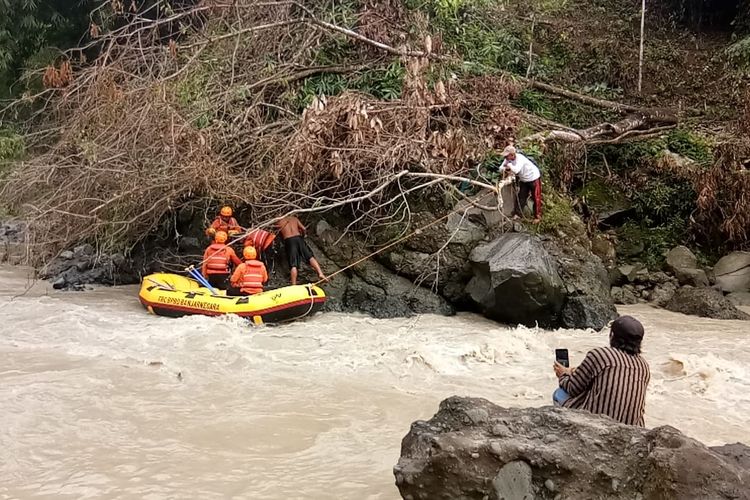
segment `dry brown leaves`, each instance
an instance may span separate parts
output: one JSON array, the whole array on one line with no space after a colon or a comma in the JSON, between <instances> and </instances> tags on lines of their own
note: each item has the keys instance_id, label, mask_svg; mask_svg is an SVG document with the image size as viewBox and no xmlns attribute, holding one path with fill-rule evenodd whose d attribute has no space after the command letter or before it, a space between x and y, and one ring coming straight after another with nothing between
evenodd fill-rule
<instances>
[{"instance_id":1,"label":"dry brown leaves","mask_svg":"<svg viewBox=\"0 0 750 500\"><path fill-rule=\"evenodd\" d=\"M366 186L404 169L414 169L443 174L454 174L464 170L483 154L496 137L507 137L513 135L520 118L507 102L510 94L499 87L492 99L468 99L459 87L439 82L430 90L424 77L428 64L426 60L412 59L406 63L407 69L402 100L383 102L362 94L351 92L325 99L317 99L305 110L301 124L289 141L286 160L291 167L285 184L307 192L326 185L332 193L349 190L356 184Z\"/></svg>"},{"instance_id":2,"label":"dry brown leaves","mask_svg":"<svg viewBox=\"0 0 750 500\"><path fill-rule=\"evenodd\" d=\"M100 70L97 80L74 96L68 96L78 104L65 120L66 126L54 147L13 170L2 186L0 197L27 215L30 225L35 258L42 262L73 242L83 240L95 243L101 251L123 251L154 229L168 212L195 197L224 193L228 183L237 182L218 161L205 137L182 118L157 88L147 92L129 92L128 88L116 83L116 72Z\"/></svg>"},{"instance_id":3,"label":"dry brown leaves","mask_svg":"<svg viewBox=\"0 0 750 500\"><path fill-rule=\"evenodd\" d=\"M401 0L366 0L361 3L357 16L356 30L360 34L368 38L393 46L403 45L409 34L405 27L409 25L407 12ZM361 52L379 56L375 49L366 45L359 45Z\"/></svg>"},{"instance_id":4,"label":"dry brown leaves","mask_svg":"<svg viewBox=\"0 0 750 500\"><path fill-rule=\"evenodd\" d=\"M310 26L254 33L251 44L228 38L213 46L208 81L203 79L196 63L172 41L165 46L141 46L140 39L162 40L156 25L141 37L113 36L92 25L90 30L111 48L105 61L81 69L74 79L69 64L50 69L45 85L59 89L45 111L41 125L55 131L43 144L29 142L39 153L10 174L0 185L0 197L29 220L37 258L42 261L61 250L83 241L94 243L103 251L126 250L157 227L176 208L199 200L222 199L251 207L254 220L263 221L289 210L361 196L404 169L445 174L465 172L493 142L514 135L519 119L507 100L517 90L509 81L484 79L471 82L475 87L484 86L478 97L451 79L428 84L429 60L412 58L403 62L407 69L401 100L383 101L354 91L316 100L300 117L286 108L281 86L263 83L313 65L312 56L323 35ZM244 11L242 19L226 17L234 28L290 18L289 5ZM378 22L378 13L396 6L388 1L366 5L362 14L373 35L399 34L401 29ZM384 191L382 200L372 199L358 209L364 212L395 195ZM439 40L423 39L420 44L438 51ZM179 102L175 87L182 88L189 105ZM123 11L128 4L113 0L112 7ZM269 60L284 61L279 67L267 64ZM238 87L246 89L238 98Z\"/></svg>"},{"instance_id":5,"label":"dry brown leaves","mask_svg":"<svg viewBox=\"0 0 750 500\"><path fill-rule=\"evenodd\" d=\"M42 81L45 88L62 88L68 86L73 80L73 74L70 61L66 60L60 64L60 68L57 68L53 65L48 66L45 70L43 76Z\"/></svg>"},{"instance_id":6,"label":"dry brown leaves","mask_svg":"<svg viewBox=\"0 0 750 500\"><path fill-rule=\"evenodd\" d=\"M750 159L750 137L742 142L724 144L717 147L716 162L712 168L695 179L695 188L698 195L699 218L703 227L699 228L706 234L722 237L730 246L738 248L750 248L750 171L746 166Z\"/></svg>"}]
</instances>

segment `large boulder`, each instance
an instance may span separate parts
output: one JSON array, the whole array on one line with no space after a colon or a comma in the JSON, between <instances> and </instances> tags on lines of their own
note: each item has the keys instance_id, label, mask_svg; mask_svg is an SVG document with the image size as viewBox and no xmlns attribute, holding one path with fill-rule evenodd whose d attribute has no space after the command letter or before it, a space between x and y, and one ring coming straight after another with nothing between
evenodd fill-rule
<instances>
[{"instance_id":1,"label":"large boulder","mask_svg":"<svg viewBox=\"0 0 750 500\"><path fill-rule=\"evenodd\" d=\"M565 285L560 277L555 263L538 238L522 233L506 233L490 243L478 246L469 254L474 275L466 288L467 293L487 317L504 322L532 326L536 323L547 326L554 324L562 308L566 294Z\"/></svg>"},{"instance_id":2,"label":"large boulder","mask_svg":"<svg viewBox=\"0 0 750 500\"><path fill-rule=\"evenodd\" d=\"M372 259L366 259L346 272L338 275L326 286L328 299L326 306L329 311L365 312L378 318L401 317L426 313L449 315L455 313L454 308L442 297L426 288L415 285L412 281L396 274L382 264ZM350 234L345 234L322 219L316 225L314 233L310 234L310 245L324 269L329 274L361 259L369 253L361 241Z\"/></svg>"},{"instance_id":3,"label":"large boulder","mask_svg":"<svg viewBox=\"0 0 750 500\"><path fill-rule=\"evenodd\" d=\"M750 291L750 252L745 252L738 251L729 254L721 258L714 267L714 272L717 284L724 292L735 292Z\"/></svg>"},{"instance_id":4,"label":"large boulder","mask_svg":"<svg viewBox=\"0 0 750 500\"><path fill-rule=\"evenodd\" d=\"M609 418L580 411L550 407L521 409L504 409L484 399L452 397L441 402L438 412L431 420L414 422L401 444L401 456L393 472L402 498L411 500L468 499L509 500L514 499L578 499L647 500L750 499L750 471L748 467L748 447L740 444L712 449L668 426L650 430L621 424Z\"/></svg>"},{"instance_id":5,"label":"large boulder","mask_svg":"<svg viewBox=\"0 0 750 500\"><path fill-rule=\"evenodd\" d=\"M750 306L750 292L734 292L727 295L726 298L736 306Z\"/></svg>"},{"instance_id":6,"label":"large boulder","mask_svg":"<svg viewBox=\"0 0 750 500\"><path fill-rule=\"evenodd\" d=\"M746 320L750 319L750 315L736 308L734 304L725 297L719 292L711 288L703 288L683 287L676 291L672 298L665 306L668 310L685 314L718 319L735 319Z\"/></svg>"},{"instance_id":7,"label":"large boulder","mask_svg":"<svg viewBox=\"0 0 750 500\"><path fill-rule=\"evenodd\" d=\"M685 268L694 269L698 267L697 258L690 249L684 246L677 246L668 252L665 258L665 265L667 269L673 272L677 269L681 269Z\"/></svg>"},{"instance_id":8,"label":"large boulder","mask_svg":"<svg viewBox=\"0 0 750 500\"><path fill-rule=\"evenodd\" d=\"M638 303L638 299L637 298L631 289L624 287L612 287L610 292L614 304L625 305L630 305Z\"/></svg>"},{"instance_id":9,"label":"large boulder","mask_svg":"<svg viewBox=\"0 0 750 500\"><path fill-rule=\"evenodd\" d=\"M566 296L556 325L567 328L592 328L598 330L602 328L618 316L610 292L610 283L608 273L601 260L587 249L579 245L565 245L565 240L554 238L546 238L542 240L544 247L556 262L559 275L565 285Z\"/></svg>"},{"instance_id":10,"label":"large boulder","mask_svg":"<svg viewBox=\"0 0 750 500\"><path fill-rule=\"evenodd\" d=\"M666 256L665 263L667 270L673 273L681 285L687 285L697 287L704 287L709 285L709 281L707 275L704 270L699 267L696 257L691 250L684 246L678 246L669 251Z\"/></svg>"}]
</instances>

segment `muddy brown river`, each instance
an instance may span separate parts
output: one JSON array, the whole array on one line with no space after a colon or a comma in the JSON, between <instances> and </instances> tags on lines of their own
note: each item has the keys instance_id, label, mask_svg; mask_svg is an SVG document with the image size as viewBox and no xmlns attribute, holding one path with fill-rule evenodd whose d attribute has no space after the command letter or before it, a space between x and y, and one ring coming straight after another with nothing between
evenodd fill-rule
<instances>
[{"instance_id":1,"label":"muddy brown river","mask_svg":"<svg viewBox=\"0 0 750 500\"><path fill-rule=\"evenodd\" d=\"M450 318L426 315L408 319L378 320L359 315L323 314L286 326L253 328L237 317L168 319L148 315L137 301L137 287L102 288L82 293L53 291L48 283L37 283L19 297L29 284L22 268L0 268L0 498L108 498L399 499L391 471L399 456L400 442L414 420L432 417L442 399L453 394L487 398L506 407L547 405L556 383L551 367L555 347L568 347L573 365L580 361L588 349L607 343L607 332L505 327L468 314ZM652 368L652 381L647 401L647 426L671 425L709 444L750 440L750 322L698 319L643 306L622 307L621 312L639 317L646 327L644 354Z\"/></svg>"}]
</instances>

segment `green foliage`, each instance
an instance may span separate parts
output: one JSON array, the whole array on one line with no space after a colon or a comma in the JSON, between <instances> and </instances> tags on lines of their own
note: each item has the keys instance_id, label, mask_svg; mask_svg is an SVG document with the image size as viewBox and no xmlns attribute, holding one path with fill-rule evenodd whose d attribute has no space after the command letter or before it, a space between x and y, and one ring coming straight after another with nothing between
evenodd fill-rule
<instances>
[{"instance_id":1,"label":"green foliage","mask_svg":"<svg viewBox=\"0 0 750 500\"><path fill-rule=\"evenodd\" d=\"M317 64L323 66L340 64L348 59L354 50L355 46L349 38L344 36L331 38L322 44L315 53L314 59Z\"/></svg>"},{"instance_id":2,"label":"green foliage","mask_svg":"<svg viewBox=\"0 0 750 500\"><path fill-rule=\"evenodd\" d=\"M354 81L354 85L356 89L370 94L377 98L387 100L392 100L400 98L405 74L405 69L400 61L396 61L384 68L367 71Z\"/></svg>"},{"instance_id":3,"label":"green foliage","mask_svg":"<svg viewBox=\"0 0 750 500\"><path fill-rule=\"evenodd\" d=\"M624 209L630 207L630 202L625 194L619 188L608 185L603 179L595 178L584 185L577 193L580 197L584 199L588 206L598 212Z\"/></svg>"},{"instance_id":4,"label":"green foliage","mask_svg":"<svg viewBox=\"0 0 750 500\"><path fill-rule=\"evenodd\" d=\"M210 79L210 68L205 65L198 65L193 71L188 73L177 82L175 89L175 95L180 106L188 113L194 126L201 130L206 127L211 123L212 117L212 105L206 92ZM243 91L240 87L238 91L240 95Z\"/></svg>"},{"instance_id":5,"label":"green foliage","mask_svg":"<svg viewBox=\"0 0 750 500\"><path fill-rule=\"evenodd\" d=\"M25 145L22 137L7 129L0 128L0 179L2 179L3 175L8 171L10 166L15 162L23 158L25 151ZM2 207L0 205L0 211L2 211Z\"/></svg>"},{"instance_id":6,"label":"green foliage","mask_svg":"<svg viewBox=\"0 0 750 500\"><path fill-rule=\"evenodd\" d=\"M25 150L23 138L22 137L7 129L0 129L0 163L18 160L22 158Z\"/></svg>"},{"instance_id":7,"label":"green foliage","mask_svg":"<svg viewBox=\"0 0 750 500\"><path fill-rule=\"evenodd\" d=\"M574 214L570 199L560 194L552 188L551 184L543 179L543 216L540 223L535 227L537 233L555 233L560 232L564 234L568 233L576 218Z\"/></svg>"},{"instance_id":8,"label":"green foliage","mask_svg":"<svg viewBox=\"0 0 750 500\"><path fill-rule=\"evenodd\" d=\"M519 95L514 104L531 112L541 117L548 119L553 119L555 114L553 104L545 95L537 91L529 89L524 89Z\"/></svg>"},{"instance_id":9,"label":"green foliage","mask_svg":"<svg viewBox=\"0 0 750 500\"><path fill-rule=\"evenodd\" d=\"M405 74L405 69L400 61L395 61L385 67L368 70L354 76L348 76L326 73L306 78L295 97L293 105L300 110L309 105L315 96L331 96L339 94L346 90L355 90L369 94L379 99L392 100L400 98Z\"/></svg>"},{"instance_id":10,"label":"green foliage","mask_svg":"<svg viewBox=\"0 0 750 500\"><path fill-rule=\"evenodd\" d=\"M709 142L704 138L685 129L679 128L672 130L667 138L667 147L673 152L691 159L703 165L707 165L712 162L713 156Z\"/></svg>"},{"instance_id":11,"label":"green foliage","mask_svg":"<svg viewBox=\"0 0 750 500\"><path fill-rule=\"evenodd\" d=\"M89 23L88 13L95 4L94 0L82 0L74 2L69 0L0 0L0 97L8 96L12 93L19 93L24 89L11 87L39 51L52 46L62 49L69 47L76 43L85 32ZM43 62L47 63L48 57Z\"/></svg>"},{"instance_id":12,"label":"green foliage","mask_svg":"<svg viewBox=\"0 0 750 500\"><path fill-rule=\"evenodd\" d=\"M674 219L668 223L655 226L651 226L633 221L628 222L618 229L617 234L620 241L642 242L644 251L632 259L643 263L650 269L660 269L663 265L666 253L675 246L686 243L687 221Z\"/></svg>"},{"instance_id":13,"label":"green foliage","mask_svg":"<svg viewBox=\"0 0 750 500\"><path fill-rule=\"evenodd\" d=\"M348 88L349 83L346 77L342 75L327 73L310 77L305 79L297 95L296 102L296 108L302 109L309 105L316 96L329 96L338 95Z\"/></svg>"},{"instance_id":14,"label":"green foliage","mask_svg":"<svg viewBox=\"0 0 750 500\"><path fill-rule=\"evenodd\" d=\"M345 28L354 29L356 24L357 18L358 2L355 0L341 0L337 1L333 1L329 6L328 4L322 13L322 17L324 21L332 23Z\"/></svg>"},{"instance_id":15,"label":"green foliage","mask_svg":"<svg viewBox=\"0 0 750 500\"><path fill-rule=\"evenodd\" d=\"M637 257L651 268L659 268L663 262L665 252L677 245L686 243L689 227L688 220L695 207L695 193L688 182L680 179L665 177L651 180L643 187L639 189L631 195L631 200L639 218L639 222L631 222L623 226L626 236L630 238L639 238L645 245L644 254ZM639 234L627 235L627 231L633 232L637 226Z\"/></svg>"},{"instance_id":16,"label":"green foliage","mask_svg":"<svg viewBox=\"0 0 750 500\"><path fill-rule=\"evenodd\" d=\"M462 56L470 73L482 74L494 69L511 70L520 70L526 67L524 46L518 33L511 30L506 23L500 22L491 8L496 5L489 0L407 0L407 7L425 12L430 16L432 25L443 34L443 40L447 47L455 51Z\"/></svg>"},{"instance_id":17,"label":"green foliage","mask_svg":"<svg viewBox=\"0 0 750 500\"><path fill-rule=\"evenodd\" d=\"M658 225L669 224L675 219L686 221L695 208L696 195L691 185L686 181L674 178L655 178L648 181L646 185L635 191L631 197L636 212L645 223Z\"/></svg>"},{"instance_id":18,"label":"green foliage","mask_svg":"<svg viewBox=\"0 0 750 500\"><path fill-rule=\"evenodd\" d=\"M525 109L541 117L575 128L584 128L598 122L607 121L613 118L612 113L599 109L566 100L552 100L543 93L530 89L524 89L513 102L517 106Z\"/></svg>"},{"instance_id":19,"label":"green foliage","mask_svg":"<svg viewBox=\"0 0 750 500\"><path fill-rule=\"evenodd\" d=\"M589 156L592 158L606 158L607 166L615 173L621 173L635 168L657 159L667 147L666 141L659 139L650 139L652 140L640 141L626 144L616 145L607 145L595 146L591 148Z\"/></svg>"}]
</instances>

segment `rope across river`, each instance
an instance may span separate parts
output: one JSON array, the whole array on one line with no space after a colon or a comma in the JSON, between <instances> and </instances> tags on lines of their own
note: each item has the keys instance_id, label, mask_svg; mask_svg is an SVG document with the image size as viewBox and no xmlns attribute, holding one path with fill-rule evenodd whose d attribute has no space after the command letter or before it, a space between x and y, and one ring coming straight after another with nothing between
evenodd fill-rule
<instances>
[{"instance_id":1,"label":"rope across river","mask_svg":"<svg viewBox=\"0 0 750 500\"><path fill-rule=\"evenodd\" d=\"M444 215L368 254L341 268L324 278L320 279L312 284L316 286L328 281L335 276L354 267L363 262L405 241L424 230L445 220L452 215L462 210L467 210L469 207L464 206L455 208ZM462 193L460 193L468 204L482 210L497 210L502 211L503 203L501 192L502 188L506 186L512 182L512 178L506 178L499 182L493 189L497 197L497 205L493 207L481 205L471 200ZM230 246L244 239L255 231L272 225L284 217L280 217L260 225L256 228L249 229L229 241L225 246ZM201 266L209 257L202 260L197 266ZM280 230L276 230L272 233L276 236Z\"/></svg>"}]
</instances>

